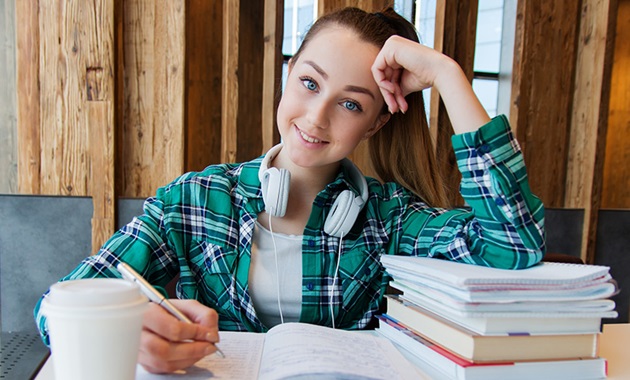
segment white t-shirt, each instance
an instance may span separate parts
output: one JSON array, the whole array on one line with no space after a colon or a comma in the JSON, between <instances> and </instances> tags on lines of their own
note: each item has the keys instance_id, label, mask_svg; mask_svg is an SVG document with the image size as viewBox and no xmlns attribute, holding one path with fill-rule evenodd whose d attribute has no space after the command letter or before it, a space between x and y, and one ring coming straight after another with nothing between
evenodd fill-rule
<instances>
[{"instance_id":1,"label":"white t-shirt","mask_svg":"<svg viewBox=\"0 0 630 380\"><path fill-rule=\"evenodd\" d=\"M280 313L278 303L278 291L277 284L280 284L279 300L284 322L295 322L300 320L302 297L302 235L290 235L278 233L272 233L256 222L253 235L252 254L249 275L249 292L257 315L264 325L270 328L281 323ZM276 252L277 258L278 272L276 268ZM275 249L273 239L275 239Z\"/></svg>"}]
</instances>

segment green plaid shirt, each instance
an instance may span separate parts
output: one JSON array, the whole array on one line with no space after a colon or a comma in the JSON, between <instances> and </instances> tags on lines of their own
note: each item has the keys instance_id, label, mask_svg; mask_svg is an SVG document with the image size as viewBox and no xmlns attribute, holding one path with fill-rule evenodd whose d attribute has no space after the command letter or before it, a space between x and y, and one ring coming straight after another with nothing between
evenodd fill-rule
<instances>
[{"instance_id":1,"label":"green plaid shirt","mask_svg":"<svg viewBox=\"0 0 630 380\"><path fill-rule=\"evenodd\" d=\"M395 183L382 183L368 178L369 198L350 233L342 241L339 276L332 290L332 300L336 326L348 329L364 328L376 312L389 279L379 261L380 255L393 254L428 256L502 268L524 268L539 262L544 251L544 209L540 200L531 194L522 155L505 117L499 116L476 132L452 136L452 141L462 176L461 193L470 208L448 210L429 207L408 191ZM195 299L219 312L220 330L266 331L267 327L258 320L248 289L248 280L254 224L258 214L264 210L258 173L262 157L246 163L213 165L198 173L187 173L157 191L156 196L145 200L144 215L135 218L112 237L95 256L88 257L64 280L95 277L120 277L113 267L119 259L128 263L153 284L163 287L179 273L178 298ZM340 239L325 234L323 224L338 193L349 188L356 193L343 172L315 198L302 241L302 307L300 321L331 326L330 293L334 278ZM45 318L40 315L38 305L35 310L37 321L46 342Z\"/></svg>"}]
</instances>

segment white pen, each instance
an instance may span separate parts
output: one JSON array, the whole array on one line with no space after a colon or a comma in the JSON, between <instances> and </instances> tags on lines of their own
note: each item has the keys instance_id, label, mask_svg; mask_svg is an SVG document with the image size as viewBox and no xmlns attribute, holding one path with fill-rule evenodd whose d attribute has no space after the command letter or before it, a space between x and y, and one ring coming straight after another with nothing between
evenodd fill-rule
<instances>
[{"instance_id":1,"label":"white pen","mask_svg":"<svg viewBox=\"0 0 630 380\"><path fill-rule=\"evenodd\" d=\"M160 305L179 320L188 323L193 323L188 317L179 310L165 297L138 273L132 268L124 262L120 262L116 267L124 279L134 282L138 285L142 293L147 296L150 301ZM224 353L217 346L216 348L221 357L225 357Z\"/></svg>"}]
</instances>

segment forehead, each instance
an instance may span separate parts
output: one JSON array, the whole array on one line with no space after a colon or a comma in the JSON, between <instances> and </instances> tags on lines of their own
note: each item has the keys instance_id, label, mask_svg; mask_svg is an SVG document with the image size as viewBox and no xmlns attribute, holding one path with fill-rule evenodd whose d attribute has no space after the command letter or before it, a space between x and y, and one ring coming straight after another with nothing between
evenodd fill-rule
<instances>
[{"instance_id":1,"label":"forehead","mask_svg":"<svg viewBox=\"0 0 630 380\"><path fill-rule=\"evenodd\" d=\"M318 32L309 42L305 47L298 59L298 64L307 60L315 62L332 75L337 74L348 77L354 74L367 75L373 80L371 73L371 67L380 49L378 47L359 38L358 34L350 29L339 27L330 27Z\"/></svg>"}]
</instances>

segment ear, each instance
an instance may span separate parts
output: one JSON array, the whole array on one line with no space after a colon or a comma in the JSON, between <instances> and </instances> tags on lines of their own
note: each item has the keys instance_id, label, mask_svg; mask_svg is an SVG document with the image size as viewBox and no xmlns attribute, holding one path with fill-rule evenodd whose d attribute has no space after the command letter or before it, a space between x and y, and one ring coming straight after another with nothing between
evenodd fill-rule
<instances>
[{"instance_id":1,"label":"ear","mask_svg":"<svg viewBox=\"0 0 630 380\"><path fill-rule=\"evenodd\" d=\"M363 139L367 139L374 135L377 132L390 120L391 114L387 112L384 112L379 115L376 120L374 124L371 128L369 128L365 135L364 134Z\"/></svg>"},{"instance_id":2,"label":"ear","mask_svg":"<svg viewBox=\"0 0 630 380\"><path fill-rule=\"evenodd\" d=\"M292 69L294 62L294 58L292 57L288 60L287 65L287 76L289 75Z\"/></svg>"}]
</instances>

